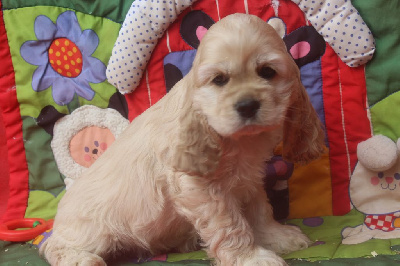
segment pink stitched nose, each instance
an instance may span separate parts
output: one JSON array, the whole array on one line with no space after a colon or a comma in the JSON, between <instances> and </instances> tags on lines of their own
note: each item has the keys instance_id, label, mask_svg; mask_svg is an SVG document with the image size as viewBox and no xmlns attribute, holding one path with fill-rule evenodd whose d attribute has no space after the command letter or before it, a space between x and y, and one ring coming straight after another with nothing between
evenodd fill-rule
<instances>
[{"instance_id":1,"label":"pink stitched nose","mask_svg":"<svg viewBox=\"0 0 400 266\"><path fill-rule=\"evenodd\" d=\"M394 181L393 177L386 177L385 179L388 184L390 184Z\"/></svg>"}]
</instances>

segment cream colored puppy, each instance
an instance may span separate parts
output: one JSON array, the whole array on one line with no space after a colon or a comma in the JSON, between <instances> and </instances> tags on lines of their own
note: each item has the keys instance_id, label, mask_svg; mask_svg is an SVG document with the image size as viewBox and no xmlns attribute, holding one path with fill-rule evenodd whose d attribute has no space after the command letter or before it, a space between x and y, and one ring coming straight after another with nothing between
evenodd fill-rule
<instances>
[{"instance_id":1,"label":"cream colored puppy","mask_svg":"<svg viewBox=\"0 0 400 266\"><path fill-rule=\"evenodd\" d=\"M283 154L289 160L303 163L318 157L323 150L323 132L317 116L301 83L298 68L288 53L282 40L271 26L256 16L239 14L229 16L212 26L201 42L191 71L162 99L134 120L128 128L108 150L73 185L60 202L52 236L45 242L40 251L52 265L103 265L106 259L124 252L141 256L155 255L171 251L189 252L202 246L217 265L285 265L284 261L275 253L284 253L308 247L309 241L296 227L282 225L273 220L272 210L263 187L265 161L271 158L274 148L283 140Z\"/></svg>"}]
</instances>

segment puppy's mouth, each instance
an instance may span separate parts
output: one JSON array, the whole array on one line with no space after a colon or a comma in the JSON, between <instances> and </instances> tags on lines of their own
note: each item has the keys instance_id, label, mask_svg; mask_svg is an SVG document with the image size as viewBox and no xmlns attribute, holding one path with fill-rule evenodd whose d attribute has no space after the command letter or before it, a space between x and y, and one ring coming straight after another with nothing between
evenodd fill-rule
<instances>
[{"instance_id":1,"label":"puppy's mouth","mask_svg":"<svg viewBox=\"0 0 400 266\"><path fill-rule=\"evenodd\" d=\"M251 135L256 135L265 132L272 131L278 128L280 126L278 125L272 125L264 126L266 125L261 125L247 124L249 125L245 125L238 130L234 135L234 136Z\"/></svg>"}]
</instances>

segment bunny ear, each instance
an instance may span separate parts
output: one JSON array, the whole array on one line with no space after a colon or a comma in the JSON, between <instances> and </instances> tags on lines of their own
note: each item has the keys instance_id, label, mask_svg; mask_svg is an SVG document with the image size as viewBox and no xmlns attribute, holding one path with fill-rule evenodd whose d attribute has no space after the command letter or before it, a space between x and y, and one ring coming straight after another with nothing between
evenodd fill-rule
<instances>
[{"instance_id":1,"label":"bunny ear","mask_svg":"<svg viewBox=\"0 0 400 266\"><path fill-rule=\"evenodd\" d=\"M164 71L165 83L167 92L169 92L173 87L176 84L183 78L183 75L181 71L176 65L169 63L168 63L164 65Z\"/></svg>"},{"instance_id":2,"label":"bunny ear","mask_svg":"<svg viewBox=\"0 0 400 266\"><path fill-rule=\"evenodd\" d=\"M272 26L281 38L283 38L286 34L286 25L281 18L276 17L272 17L266 22L271 26Z\"/></svg>"},{"instance_id":3,"label":"bunny ear","mask_svg":"<svg viewBox=\"0 0 400 266\"><path fill-rule=\"evenodd\" d=\"M389 169L394 166L396 162L398 157L397 152L397 145L389 138L385 136L381 135L377 135L370 138L365 141L359 143L357 147L357 154L359 162L365 167L370 170L375 171L384 171Z\"/></svg>"},{"instance_id":4,"label":"bunny ear","mask_svg":"<svg viewBox=\"0 0 400 266\"><path fill-rule=\"evenodd\" d=\"M53 131L55 123L61 118L65 116L65 114L63 114L57 111L53 106L49 105L43 108L36 120L37 124L43 128L46 132L52 136L53 136Z\"/></svg>"},{"instance_id":5,"label":"bunny ear","mask_svg":"<svg viewBox=\"0 0 400 266\"><path fill-rule=\"evenodd\" d=\"M309 26L303 26L294 31L287 35L283 39L289 52L298 66L300 67L307 64L319 59L325 52L326 44L323 38L313 27Z\"/></svg>"},{"instance_id":6,"label":"bunny ear","mask_svg":"<svg viewBox=\"0 0 400 266\"><path fill-rule=\"evenodd\" d=\"M183 18L180 29L180 33L185 42L195 49L197 49L199 45L202 38L209 28L215 23L207 14L199 10L195 10L190 12Z\"/></svg>"},{"instance_id":7,"label":"bunny ear","mask_svg":"<svg viewBox=\"0 0 400 266\"><path fill-rule=\"evenodd\" d=\"M286 25L281 18L276 17L272 17L266 22L271 26L272 26L282 39L285 43L288 51L298 66L299 67L307 64L319 59L325 52L326 45L325 41L321 35L314 28L310 26L305 26L301 27L294 31L289 34L285 34L287 33Z\"/></svg>"},{"instance_id":8,"label":"bunny ear","mask_svg":"<svg viewBox=\"0 0 400 266\"><path fill-rule=\"evenodd\" d=\"M128 119L128 114L129 112L127 102L125 98L125 96L118 92L115 92L110 98L108 108L111 108L117 110L124 118Z\"/></svg>"}]
</instances>

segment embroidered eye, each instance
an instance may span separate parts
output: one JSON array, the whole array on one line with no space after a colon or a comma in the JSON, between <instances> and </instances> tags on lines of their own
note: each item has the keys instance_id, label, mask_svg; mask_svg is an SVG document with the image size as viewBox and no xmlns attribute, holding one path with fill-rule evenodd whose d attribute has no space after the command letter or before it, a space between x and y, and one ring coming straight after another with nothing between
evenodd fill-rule
<instances>
[{"instance_id":1,"label":"embroidered eye","mask_svg":"<svg viewBox=\"0 0 400 266\"><path fill-rule=\"evenodd\" d=\"M400 180L400 174L399 173L395 173L394 176L394 177L396 180Z\"/></svg>"},{"instance_id":2,"label":"embroidered eye","mask_svg":"<svg viewBox=\"0 0 400 266\"><path fill-rule=\"evenodd\" d=\"M268 80L269 80L275 77L276 75L276 71L270 67L266 66L263 66L257 70L257 74L262 78Z\"/></svg>"},{"instance_id":3,"label":"embroidered eye","mask_svg":"<svg viewBox=\"0 0 400 266\"><path fill-rule=\"evenodd\" d=\"M89 152L89 148L85 146L84 149L85 152Z\"/></svg>"},{"instance_id":4,"label":"embroidered eye","mask_svg":"<svg viewBox=\"0 0 400 266\"><path fill-rule=\"evenodd\" d=\"M212 81L215 85L219 86L223 86L229 82L229 77L225 75L222 74L218 74Z\"/></svg>"},{"instance_id":5,"label":"embroidered eye","mask_svg":"<svg viewBox=\"0 0 400 266\"><path fill-rule=\"evenodd\" d=\"M97 147L99 147L99 142L98 141L94 141L94 145Z\"/></svg>"},{"instance_id":6,"label":"embroidered eye","mask_svg":"<svg viewBox=\"0 0 400 266\"><path fill-rule=\"evenodd\" d=\"M380 172L379 171L378 176L380 179L383 178L384 174L383 172Z\"/></svg>"}]
</instances>

